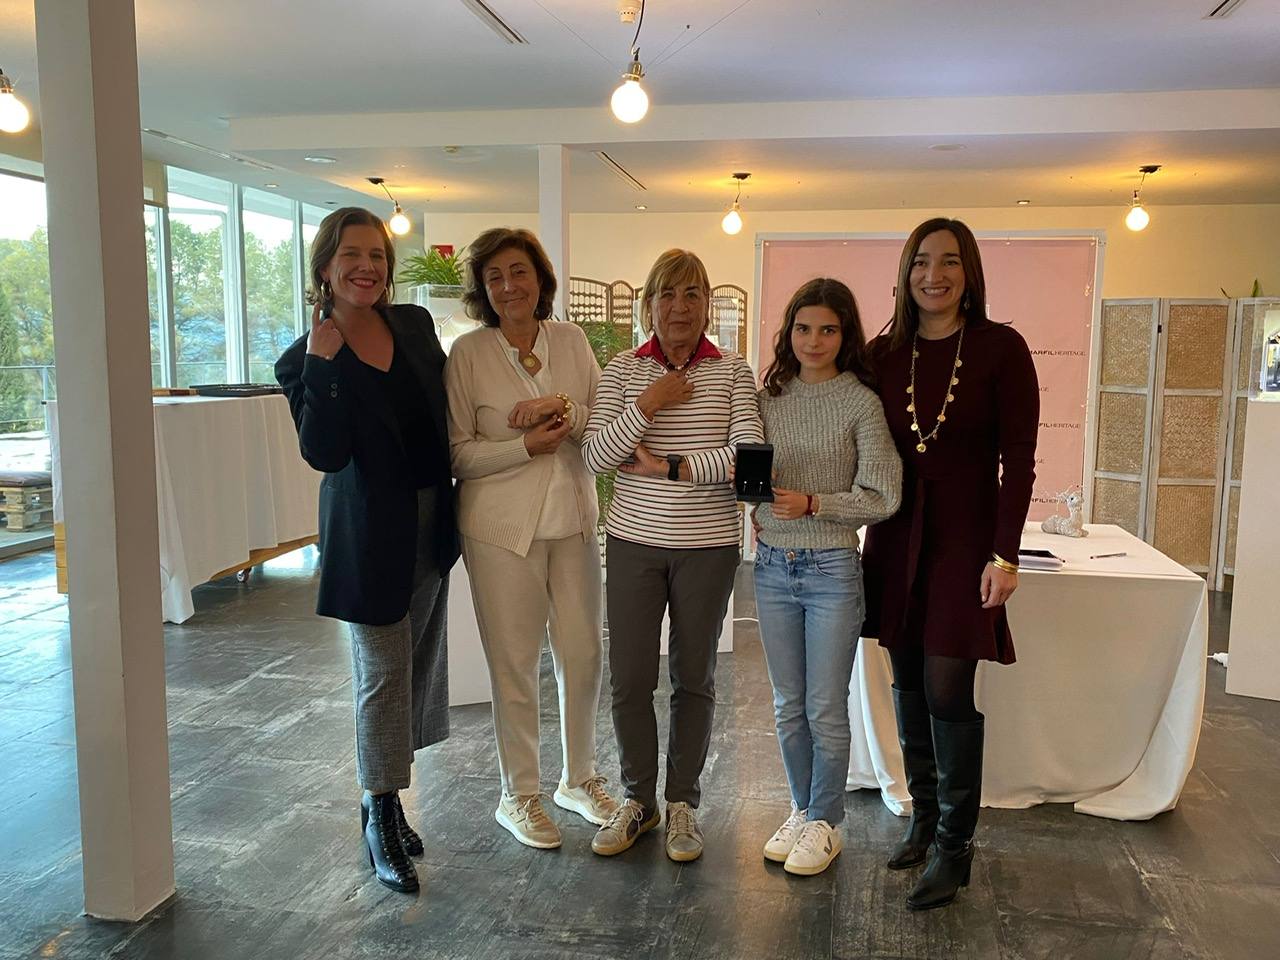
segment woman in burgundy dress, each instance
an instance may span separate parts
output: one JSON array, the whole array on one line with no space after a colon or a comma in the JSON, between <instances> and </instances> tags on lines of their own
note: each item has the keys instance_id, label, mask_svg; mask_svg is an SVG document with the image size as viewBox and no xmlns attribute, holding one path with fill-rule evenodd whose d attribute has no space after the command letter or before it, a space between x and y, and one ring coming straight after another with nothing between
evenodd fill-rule
<instances>
[{"instance_id":1,"label":"woman in burgundy dress","mask_svg":"<svg viewBox=\"0 0 1280 960\"><path fill-rule=\"evenodd\" d=\"M1032 493L1039 410L1038 383L1030 352L1017 331L986 319L984 277L974 234L960 221L936 217L918 226L907 240L899 267L894 320L868 348L888 423L904 465L903 505L895 516L867 529L864 559L868 617L862 633L888 648L893 667L895 708L913 812L907 832L887 863L894 870L929 862L906 904L913 910L949 904L969 878L981 792L984 718L973 705L977 661L1015 662L1004 604L1016 588L1018 548Z\"/></svg>"}]
</instances>

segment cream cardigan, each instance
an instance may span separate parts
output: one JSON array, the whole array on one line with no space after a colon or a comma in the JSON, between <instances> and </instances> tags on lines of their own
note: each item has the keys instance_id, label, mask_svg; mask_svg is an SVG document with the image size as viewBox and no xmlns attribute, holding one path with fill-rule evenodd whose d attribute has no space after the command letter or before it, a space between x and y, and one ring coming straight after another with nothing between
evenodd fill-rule
<instances>
[{"instance_id":1,"label":"cream cardigan","mask_svg":"<svg viewBox=\"0 0 1280 960\"><path fill-rule=\"evenodd\" d=\"M531 457L524 444L523 431L509 428L506 421L515 403L529 398L528 388L505 354L505 340L496 328L484 327L461 336L452 346L445 368L451 458L454 475L459 479L458 524L462 535L510 550L523 557L528 553L552 472L552 456L559 457L572 474L583 538L595 538L599 512L594 477L582 460L580 444L601 373L582 328L567 322L543 321L539 335L547 337L548 357L547 372L555 392L568 394L574 404L569 435L554 454Z\"/></svg>"}]
</instances>

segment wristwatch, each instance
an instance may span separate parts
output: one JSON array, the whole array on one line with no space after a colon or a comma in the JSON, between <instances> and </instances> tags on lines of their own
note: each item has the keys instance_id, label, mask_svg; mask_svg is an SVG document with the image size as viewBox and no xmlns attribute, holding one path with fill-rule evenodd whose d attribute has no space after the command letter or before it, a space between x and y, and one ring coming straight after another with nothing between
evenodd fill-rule
<instances>
[{"instance_id":1,"label":"wristwatch","mask_svg":"<svg viewBox=\"0 0 1280 960\"><path fill-rule=\"evenodd\" d=\"M665 457L668 463L668 469L667 478L671 481L679 481L679 468L684 459L682 455L670 454Z\"/></svg>"}]
</instances>

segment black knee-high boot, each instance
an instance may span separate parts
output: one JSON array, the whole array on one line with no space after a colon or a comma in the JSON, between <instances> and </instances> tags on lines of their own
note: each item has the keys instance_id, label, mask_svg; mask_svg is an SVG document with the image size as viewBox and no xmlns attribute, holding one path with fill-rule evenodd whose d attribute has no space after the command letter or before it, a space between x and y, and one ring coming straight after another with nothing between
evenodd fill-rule
<instances>
[{"instance_id":1,"label":"black knee-high boot","mask_svg":"<svg viewBox=\"0 0 1280 960\"><path fill-rule=\"evenodd\" d=\"M401 834L401 815L397 793L391 792L375 795L366 793L362 805L363 835L370 861L378 880L385 885L400 892L413 893L419 889L419 882L414 865L405 849Z\"/></svg>"},{"instance_id":2,"label":"black knee-high boot","mask_svg":"<svg viewBox=\"0 0 1280 960\"><path fill-rule=\"evenodd\" d=\"M933 841L939 814L937 791L938 782L930 717L924 692L899 690L895 685L893 692L898 730L908 788L912 801L912 813L905 835L893 851L887 863L889 869L898 870L924 863L928 849Z\"/></svg>"},{"instance_id":3,"label":"black knee-high boot","mask_svg":"<svg viewBox=\"0 0 1280 960\"><path fill-rule=\"evenodd\" d=\"M980 713L977 720L962 722L931 720L938 777L937 789L939 816L934 843L930 850L926 869L906 902L911 910L922 910L943 906L953 901L960 887L968 885L974 852L973 841L980 809L984 734L984 719Z\"/></svg>"}]
</instances>

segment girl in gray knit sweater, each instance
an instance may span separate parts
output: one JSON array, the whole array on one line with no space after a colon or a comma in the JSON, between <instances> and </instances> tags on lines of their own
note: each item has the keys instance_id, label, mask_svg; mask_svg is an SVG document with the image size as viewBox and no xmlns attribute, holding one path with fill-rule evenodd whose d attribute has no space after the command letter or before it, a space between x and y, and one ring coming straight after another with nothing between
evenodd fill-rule
<instances>
[{"instance_id":1,"label":"girl in gray knit sweater","mask_svg":"<svg viewBox=\"0 0 1280 960\"><path fill-rule=\"evenodd\" d=\"M854 295L841 281L823 278L806 282L790 300L759 398L766 440L774 446L774 502L760 505L755 516L759 539L754 573L760 631L774 693L776 728L793 803L792 813L764 847L764 856L800 876L822 873L840 851L850 740L847 698L856 647L865 609L857 528L893 515L901 501L902 469L864 358L865 343Z\"/></svg>"}]
</instances>

